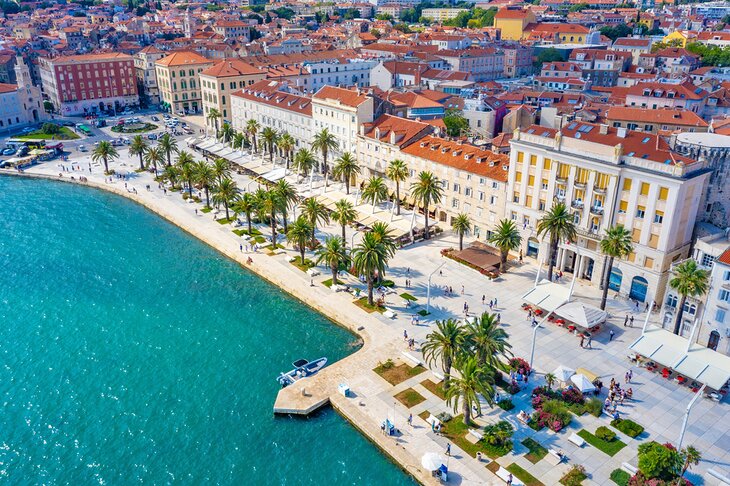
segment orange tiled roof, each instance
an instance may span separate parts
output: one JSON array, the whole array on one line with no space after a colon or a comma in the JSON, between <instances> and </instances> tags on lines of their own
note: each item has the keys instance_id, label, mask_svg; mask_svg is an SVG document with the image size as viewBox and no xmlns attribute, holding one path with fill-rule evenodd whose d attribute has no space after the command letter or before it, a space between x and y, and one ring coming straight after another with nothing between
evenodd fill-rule
<instances>
[{"instance_id":1,"label":"orange tiled roof","mask_svg":"<svg viewBox=\"0 0 730 486\"><path fill-rule=\"evenodd\" d=\"M265 74L264 72L238 58L231 58L220 61L199 73L202 75L217 77L229 77L250 75Z\"/></svg>"},{"instance_id":2,"label":"orange tiled roof","mask_svg":"<svg viewBox=\"0 0 730 486\"><path fill-rule=\"evenodd\" d=\"M17 91L18 88L17 85L10 84L4 83L0 83L0 93L8 93L12 92Z\"/></svg>"},{"instance_id":3,"label":"orange tiled roof","mask_svg":"<svg viewBox=\"0 0 730 486\"><path fill-rule=\"evenodd\" d=\"M357 107L367 100L367 95L361 94L359 90L354 90L330 86L324 86L314 94L313 98L322 99L335 100L344 106Z\"/></svg>"},{"instance_id":4,"label":"orange tiled roof","mask_svg":"<svg viewBox=\"0 0 730 486\"><path fill-rule=\"evenodd\" d=\"M649 110L645 108L613 106L609 108L606 117L609 120L628 120L647 123L659 123L669 125L679 125L699 127L707 127L708 123L692 111L684 109L676 109L668 108Z\"/></svg>"},{"instance_id":5,"label":"orange tiled roof","mask_svg":"<svg viewBox=\"0 0 730 486\"><path fill-rule=\"evenodd\" d=\"M182 51L178 52L175 52L157 61L156 64L163 66L179 66L203 64L208 63L214 62L197 53L189 51Z\"/></svg>"},{"instance_id":6,"label":"orange tiled roof","mask_svg":"<svg viewBox=\"0 0 730 486\"><path fill-rule=\"evenodd\" d=\"M724 264L729 265L730 265L730 248L728 248L718 257L717 261Z\"/></svg>"},{"instance_id":7,"label":"orange tiled roof","mask_svg":"<svg viewBox=\"0 0 730 486\"><path fill-rule=\"evenodd\" d=\"M311 98L285 92L280 90L285 86L285 83L269 80L261 80L246 88L233 93L232 96L243 98L255 102L277 107L281 109L299 113L307 116L311 116L312 112Z\"/></svg>"},{"instance_id":8,"label":"orange tiled roof","mask_svg":"<svg viewBox=\"0 0 730 486\"><path fill-rule=\"evenodd\" d=\"M428 124L417 121L386 114L384 114L372 123L367 123L363 124L365 131L364 136L375 140L377 132L377 139L383 142L390 143L391 139L391 134L394 133L396 138L396 143L399 147L403 147L413 142L422 136L431 132L431 128Z\"/></svg>"}]
</instances>

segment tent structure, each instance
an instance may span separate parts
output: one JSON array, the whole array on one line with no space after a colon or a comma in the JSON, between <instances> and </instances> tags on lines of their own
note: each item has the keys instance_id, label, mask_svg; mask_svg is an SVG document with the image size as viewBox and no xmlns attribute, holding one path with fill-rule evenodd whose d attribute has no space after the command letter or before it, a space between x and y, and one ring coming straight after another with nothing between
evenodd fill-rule
<instances>
[{"instance_id":1,"label":"tent structure","mask_svg":"<svg viewBox=\"0 0 730 486\"><path fill-rule=\"evenodd\" d=\"M565 304L556 310L555 314L572 323L585 329L589 329L606 321L609 314L599 308L582 302L575 301Z\"/></svg>"},{"instance_id":2,"label":"tent structure","mask_svg":"<svg viewBox=\"0 0 730 486\"><path fill-rule=\"evenodd\" d=\"M595 390L595 387L587 377L582 374L576 374L571 376L570 380L576 387L579 390L583 393L591 392Z\"/></svg>"},{"instance_id":3,"label":"tent structure","mask_svg":"<svg viewBox=\"0 0 730 486\"><path fill-rule=\"evenodd\" d=\"M561 365L552 372L552 373L558 381L563 383L568 382L573 375L575 375L575 370L569 368Z\"/></svg>"},{"instance_id":4,"label":"tent structure","mask_svg":"<svg viewBox=\"0 0 730 486\"><path fill-rule=\"evenodd\" d=\"M270 171L260 175L265 179L271 182L275 182L285 177L287 172L285 168L276 168Z\"/></svg>"},{"instance_id":5,"label":"tent structure","mask_svg":"<svg viewBox=\"0 0 730 486\"><path fill-rule=\"evenodd\" d=\"M570 289L562 285L551 282L546 279L544 279L522 296L522 299L528 303L544 310L549 313L554 311L569 300L570 293Z\"/></svg>"},{"instance_id":6,"label":"tent structure","mask_svg":"<svg viewBox=\"0 0 730 486\"><path fill-rule=\"evenodd\" d=\"M430 452L425 454L422 458L422 466L429 471L435 471L439 469L442 465L446 463L445 459L441 455L437 453Z\"/></svg>"}]
</instances>

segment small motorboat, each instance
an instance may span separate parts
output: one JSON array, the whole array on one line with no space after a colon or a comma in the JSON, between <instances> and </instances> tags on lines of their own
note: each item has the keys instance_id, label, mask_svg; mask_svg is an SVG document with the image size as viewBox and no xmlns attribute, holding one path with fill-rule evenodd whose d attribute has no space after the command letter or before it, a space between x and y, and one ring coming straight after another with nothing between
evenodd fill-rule
<instances>
[{"instance_id":1,"label":"small motorboat","mask_svg":"<svg viewBox=\"0 0 730 486\"><path fill-rule=\"evenodd\" d=\"M323 357L310 362L305 359L300 359L291 364L295 368L288 372L280 374L277 378L277 380L282 387L285 387L292 384L301 379L315 374L327 364L327 357Z\"/></svg>"}]
</instances>

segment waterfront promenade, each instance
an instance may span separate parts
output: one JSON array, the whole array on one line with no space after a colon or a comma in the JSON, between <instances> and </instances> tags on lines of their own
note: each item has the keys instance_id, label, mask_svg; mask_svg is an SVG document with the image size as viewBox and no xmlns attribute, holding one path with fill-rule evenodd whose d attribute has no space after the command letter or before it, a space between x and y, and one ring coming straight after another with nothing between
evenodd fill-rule
<instances>
[{"instance_id":1,"label":"waterfront promenade","mask_svg":"<svg viewBox=\"0 0 730 486\"><path fill-rule=\"evenodd\" d=\"M462 303L467 302L474 314L486 310L480 297L499 298L498 310L517 356L529 357L532 329L520 310L521 296L535 282L536 264L515 266L502 280L492 283L476 272L439 256L439 250L457 244L452 234L399 251L387 270L401 293L406 277L414 282L407 291L415 296L421 309L426 301L428 275L443 263L442 272L434 275L431 296L431 314L417 326L411 325L412 308L407 308L397 293L388 297L387 305L399 315L391 320L378 313L369 314L354 306L350 294L336 293L321 284L329 275L324 271L310 283L310 277L286 261L294 252L290 249L273 254L241 252L241 239L231 232L231 226L218 224L212 215L196 211L201 205L184 202L178 193L161 191L149 173L133 173L137 161L122 150L121 159L111 165L118 172L130 172L129 181L104 182L99 165L92 165L92 171L64 172L61 179L88 177L88 184L123 195L139 202L361 336L364 349L328 367L312 379L304 380L285 392L280 407L307 408L328 399L336 409L420 482L435 482L419 463L423 453L445 451L446 441L417 416L423 412L436 413L447 410L445 403L422 385L426 379L439 380L430 370L392 387L371 369L388 359L411 364L402 335L404 328L416 341L416 349L408 354L419 359L419 347L436 319L461 316ZM569 443L565 433L535 432L513 420L516 410L529 407L529 395L522 393L515 396L516 409L510 414L499 409L487 410L477 421L483 425L503 418L515 422L515 451L495 461L504 467L515 462L547 484L555 484L572 464L583 464L590 475L584 484L605 484L610 472L625 462L636 465L636 450L640 441L626 439L628 446L612 458L593 448L578 448ZM539 330L535 364L538 372L533 379L542 382L542 373L552 370L559 364L590 369L608 382L613 375L619 380L630 366L626 348L639 334L644 313L632 313L626 301L611 301L609 307L616 336L611 343L604 332L595 339L593 351L580 348L574 336L554 327ZM634 369L636 400L622 408L622 412L646 426L652 441L675 441L690 393L641 369ZM712 425L730 420L729 406L702 400L694 409L685 441L696 445L708 460L695 469L701 473L709 467L727 471L730 465L730 436ZM453 457L449 459L450 484L505 484L482 464L452 444ZM568 455L568 463L550 467L543 461L533 464L524 459L525 447L520 444L526 438L532 438L547 446L560 448ZM427 399L409 410L395 400L394 395L411 387ZM60 179L56 161L34 167L27 173ZM605 422L591 416L575 418L570 430L593 429ZM583 300L597 302L598 289L578 283L575 294ZM395 438L381 435L380 424L388 417L403 433ZM350 399L337 394L337 384L346 383L354 393ZM621 323L626 312L636 318L635 328L624 328ZM321 228L321 235L340 234L335 225ZM442 289L452 285L456 295L447 295ZM362 284L348 276L346 282L354 287ZM413 428L405 423L410 412L414 417ZM80 168L85 169L89 161L83 161ZM242 178L238 186L248 183Z\"/></svg>"}]
</instances>

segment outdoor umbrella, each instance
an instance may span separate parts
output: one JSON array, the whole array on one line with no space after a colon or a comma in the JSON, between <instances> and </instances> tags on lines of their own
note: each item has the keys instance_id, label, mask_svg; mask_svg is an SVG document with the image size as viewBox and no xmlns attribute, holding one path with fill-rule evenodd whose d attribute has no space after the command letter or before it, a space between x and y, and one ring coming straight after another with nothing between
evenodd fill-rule
<instances>
[{"instance_id":1,"label":"outdoor umbrella","mask_svg":"<svg viewBox=\"0 0 730 486\"><path fill-rule=\"evenodd\" d=\"M429 471L433 471L437 470L446 462L441 455L437 453L430 452L425 454L422 458L422 463L423 467Z\"/></svg>"},{"instance_id":2,"label":"outdoor umbrella","mask_svg":"<svg viewBox=\"0 0 730 486\"><path fill-rule=\"evenodd\" d=\"M595 387L587 377L582 374L575 374L570 378L573 384L583 393L594 391Z\"/></svg>"},{"instance_id":3,"label":"outdoor umbrella","mask_svg":"<svg viewBox=\"0 0 730 486\"><path fill-rule=\"evenodd\" d=\"M575 374L575 370L569 368L563 365L559 365L552 373L556 378L560 382L566 382Z\"/></svg>"}]
</instances>

